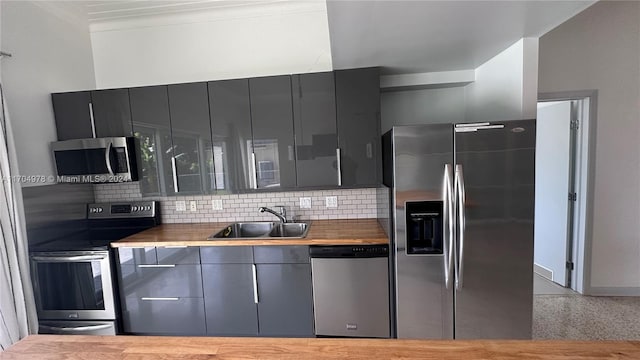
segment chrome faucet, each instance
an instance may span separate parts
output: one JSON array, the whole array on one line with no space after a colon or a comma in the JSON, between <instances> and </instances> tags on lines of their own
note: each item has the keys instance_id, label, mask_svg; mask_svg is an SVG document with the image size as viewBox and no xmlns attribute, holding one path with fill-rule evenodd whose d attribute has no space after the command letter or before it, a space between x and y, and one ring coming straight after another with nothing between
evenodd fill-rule
<instances>
[{"instance_id":1,"label":"chrome faucet","mask_svg":"<svg viewBox=\"0 0 640 360\"><path fill-rule=\"evenodd\" d=\"M286 210L284 206L276 206L280 209L280 213L278 213L271 209L266 207L261 207L258 209L260 213L266 212L270 213L279 218L282 223L287 223Z\"/></svg>"}]
</instances>

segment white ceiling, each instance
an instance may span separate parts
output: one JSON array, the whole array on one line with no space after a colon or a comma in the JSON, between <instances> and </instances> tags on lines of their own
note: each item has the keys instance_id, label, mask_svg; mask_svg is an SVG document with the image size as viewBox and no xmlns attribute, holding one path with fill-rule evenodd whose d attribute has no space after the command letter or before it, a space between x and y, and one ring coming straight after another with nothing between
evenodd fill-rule
<instances>
[{"instance_id":1,"label":"white ceiling","mask_svg":"<svg viewBox=\"0 0 640 360\"><path fill-rule=\"evenodd\" d=\"M452 71L476 68L523 37L539 37L594 3L595 1L378 1L352 1L328 0L327 5L333 65L335 69L371 66L384 66L384 73L406 73Z\"/></svg>"},{"instance_id":2,"label":"white ceiling","mask_svg":"<svg viewBox=\"0 0 640 360\"><path fill-rule=\"evenodd\" d=\"M410 1L384 0L327 0L327 8L332 60L334 69L371 66L382 66L385 74L452 71L457 70L474 69L523 37L539 37L592 4L594 0L566 1L562 0L466 1L455 0L441 1L416 0ZM131 0L122 1L86 1L90 24L95 24L179 14L217 13L225 17L230 9L237 13L254 13L257 8L266 9L263 13L280 12L286 7L308 4L316 0Z\"/></svg>"}]
</instances>

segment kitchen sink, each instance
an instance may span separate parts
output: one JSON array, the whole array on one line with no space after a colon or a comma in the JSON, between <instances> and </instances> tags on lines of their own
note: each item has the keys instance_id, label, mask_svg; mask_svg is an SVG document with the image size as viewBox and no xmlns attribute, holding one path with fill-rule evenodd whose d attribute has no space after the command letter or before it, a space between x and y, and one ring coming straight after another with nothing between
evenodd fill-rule
<instances>
[{"instance_id":1,"label":"kitchen sink","mask_svg":"<svg viewBox=\"0 0 640 360\"><path fill-rule=\"evenodd\" d=\"M259 239L267 239L271 238L275 239L304 238L307 234L310 226L307 222L295 223L263 222L239 222L230 224L220 231L208 237L208 240L236 240Z\"/></svg>"}]
</instances>

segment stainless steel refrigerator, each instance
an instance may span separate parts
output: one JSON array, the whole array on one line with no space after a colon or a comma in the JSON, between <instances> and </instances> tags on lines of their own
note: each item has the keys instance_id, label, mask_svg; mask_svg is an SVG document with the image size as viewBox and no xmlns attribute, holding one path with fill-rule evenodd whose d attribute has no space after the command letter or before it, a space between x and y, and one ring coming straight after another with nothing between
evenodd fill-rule
<instances>
[{"instance_id":1,"label":"stainless steel refrigerator","mask_svg":"<svg viewBox=\"0 0 640 360\"><path fill-rule=\"evenodd\" d=\"M535 136L535 120L517 120L501 122L466 124L446 124L395 127L383 136L384 183L391 188L392 248L392 285L394 289L395 335L399 338L447 339L474 339L479 338L526 339L531 337L532 305Z\"/></svg>"}]
</instances>

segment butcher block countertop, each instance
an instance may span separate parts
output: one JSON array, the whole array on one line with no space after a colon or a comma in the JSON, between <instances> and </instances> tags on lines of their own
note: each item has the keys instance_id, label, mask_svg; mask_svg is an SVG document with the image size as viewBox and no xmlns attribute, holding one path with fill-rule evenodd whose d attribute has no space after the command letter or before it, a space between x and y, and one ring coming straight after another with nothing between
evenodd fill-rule
<instances>
[{"instance_id":1,"label":"butcher block countertop","mask_svg":"<svg viewBox=\"0 0 640 360\"><path fill-rule=\"evenodd\" d=\"M239 240L206 240L209 236L221 230L230 223L218 223L164 224L127 237L111 244L112 247L175 246L236 246L269 245L349 245L388 244L388 238L376 219L349 219L345 220L310 220L311 225L307 237L299 239L275 239L271 238Z\"/></svg>"},{"instance_id":2,"label":"butcher block countertop","mask_svg":"<svg viewBox=\"0 0 640 360\"><path fill-rule=\"evenodd\" d=\"M39 335L32 335L15 344L0 355L1 360L45 359L136 359L140 360L171 359L348 359L462 359L543 359L547 360L568 359L640 359L640 341L591 342L579 341L465 341L459 340L449 341L377 339L343 339L313 338L309 339L269 338L166 337L126 336Z\"/></svg>"}]
</instances>

